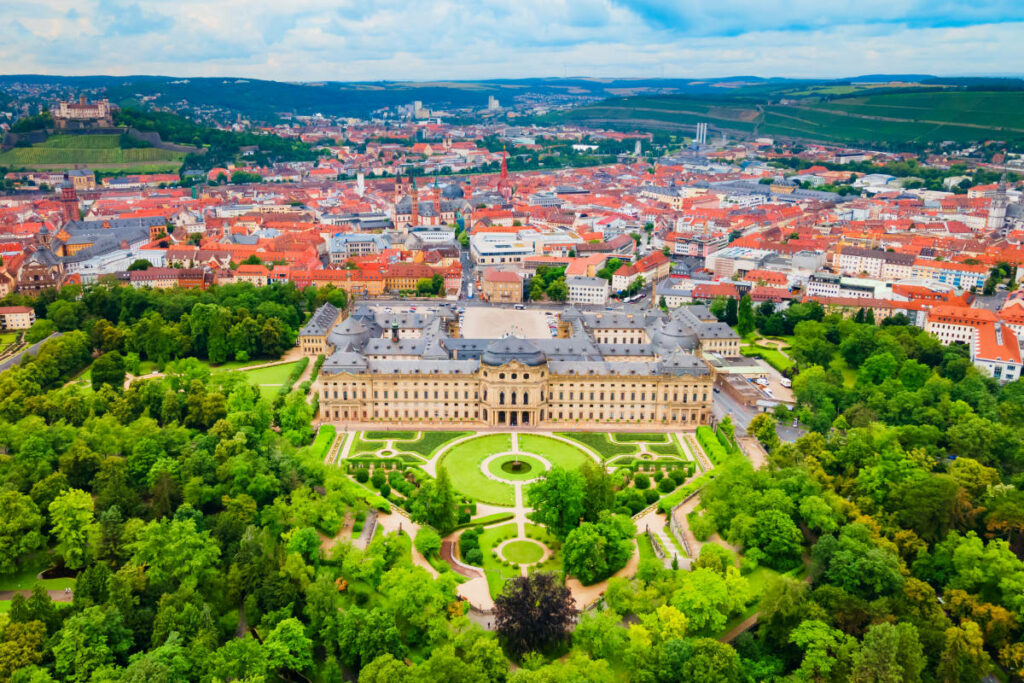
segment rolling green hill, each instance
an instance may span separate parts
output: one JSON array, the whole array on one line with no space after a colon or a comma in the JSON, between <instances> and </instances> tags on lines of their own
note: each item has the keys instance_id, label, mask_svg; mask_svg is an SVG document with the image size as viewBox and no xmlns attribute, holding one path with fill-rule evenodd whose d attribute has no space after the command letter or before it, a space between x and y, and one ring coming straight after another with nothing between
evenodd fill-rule
<instances>
[{"instance_id":1,"label":"rolling green hill","mask_svg":"<svg viewBox=\"0 0 1024 683\"><path fill-rule=\"evenodd\" d=\"M16 147L0 154L0 166L18 169L61 169L79 166L101 169L136 169L150 171L164 170L172 171L180 167L184 154L151 147L140 147L122 148L119 134L104 135L57 135L30 147Z\"/></svg>"},{"instance_id":2,"label":"rolling green hill","mask_svg":"<svg viewBox=\"0 0 1024 683\"><path fill-rule=\"evenodd\" d=\"M811 90L804 98L789 97L776 102L752 100L748 97L715 100L691 97L630 97L611 99L553 115L552 120L631 128L644 128L669 131L688 130L697 122L705 121L718 128L738 133L756 134L848 143L888 143L953 141L962 142L990 139L1024 139L1024 91L977 91L959 90L873 93L856 91L833 93Z\"/></svg>"}]
</instances>

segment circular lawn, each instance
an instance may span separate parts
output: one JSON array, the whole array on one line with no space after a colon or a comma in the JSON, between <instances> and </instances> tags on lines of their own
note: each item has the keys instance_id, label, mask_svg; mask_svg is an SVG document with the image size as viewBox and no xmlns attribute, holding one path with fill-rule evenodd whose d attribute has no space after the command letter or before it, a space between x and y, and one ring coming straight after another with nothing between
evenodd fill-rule
<instances>
[{"instance_id":1,"label":"circular lawn","mask_svg":"<svg viewBox=\"0 0 1024 683\"><path fill-rule=\"evenodd\" d=\"M538 543L531 540L516 540L506 543L501 549L501 554L506 560L517 564L526 565L535 563L541 560L544 555L544 548Z\"/></svg>"},{"instance_id":2,"label":"circular lawn","mask_svg":"<svg viewBox=\"0 0 1024 683\"><path fill-rule=\"evenodd\" d=\"M543 476L547 468L541 460L533 456L524 453L520 454L507 454L491 460L487 463L488 472L500 479L512 481L527 481Z\"/></svg>"}]
</instances>

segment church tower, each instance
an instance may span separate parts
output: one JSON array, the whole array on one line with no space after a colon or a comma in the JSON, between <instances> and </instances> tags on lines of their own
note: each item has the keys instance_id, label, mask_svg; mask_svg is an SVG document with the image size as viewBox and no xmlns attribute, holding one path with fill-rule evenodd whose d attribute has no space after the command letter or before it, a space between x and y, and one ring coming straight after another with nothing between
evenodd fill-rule
<instances>
[{"instance_id":1,"label":"church tower","mask_svg":"<svg viewBox=\"0 0 1024 683\"><path fill-rule=\"evenodd\" d=\"M987 228L995 230L1000 230L1004 227L1009 201L1007 194L1007 189L1006 176L1004 172L1001 178L997 191L990 204L987 223Z\"/></svg>"},{"instance_id":2,"label":"church tower","mask_svg":"<svg viewBox=\"0 0 1024 683\"><path fill-rule=\"evenodd\" d=\"M80 219L78 200L76 190L71 182L66 182L61 185L61 191L60 200L62 215L65 223Z\"/></svg>"},{"instance_id":3,"label":"church tower","mask_svg":"<svg viewBox=\"0 0 1024 683\"><path fill-rule=\"evenodd\" d=\"M512 195L512 188L509 182L507 166L507 151L503 149L502 156L500 177L498 185L499 192L506 202L510 202Z\"/></svg>"},{"instance_id":4,"label":"church tower","mask_svg":"<svg viewBox=\"0 0 1024 683\"><path fill-rule=\"evenodd\" d=\"M413 179L410 191L411 205L411 215L409 227L412 228L419 225L419 208L418 191L415 179Z\"/></svg>"}]
</instances>

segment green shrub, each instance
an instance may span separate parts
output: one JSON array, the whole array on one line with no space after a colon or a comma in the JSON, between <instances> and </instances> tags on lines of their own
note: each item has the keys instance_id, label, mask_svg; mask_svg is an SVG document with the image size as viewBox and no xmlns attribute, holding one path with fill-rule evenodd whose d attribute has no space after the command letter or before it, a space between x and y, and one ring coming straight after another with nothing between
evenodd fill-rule
<instances>
[{"instance_id":1,"label":"green shrub","mask_svg":"<svg viewBox=\"0 0 1024 683\"><path fill-rule=\"evenodd\" d=\"M715 526L709 516L695 513L691 513L688 518L691 531L697 539L702 542L706 541L716 530Z\"/></svg>"},{"instance_id":2,"label":"green shrub","mask_svg":"<svg viewBox=\"0 0 1024 683\"><path fill-rule=\"evenodd\" d=\"M650 478L645 474L641 473L637 473L633 478L634 486L638 489L642 490L650 488Z\"/></svg>"},{"instance_id":3,"label":"green shrub","mask_svg":"<svg viewBox=\"0 0 1024 683\"><path fill-rule=\"evenodd\" d=\"M689 475L688 468L681 468L673 470L669 473L669 477L677 486L682 484L686 479Z\"/></svg>"},{"instance_id":4,"label":"green shrub","mask_svg":"<svg viewBox=\"0 0 1024 683\"><path fill-rule=\"evenodd\" d=\"M717 465L724 461L728 454L725 448L723 447L712 429L705 425L697 427L696 433L697 439L703 449L713 464Z\"/></svg>"},{"instance_id":5,"label":"green shrub","mask_svg":"<svg viewBox=\"0 0 1024 683\"><path fill-rule=\"evenodd\" d=\"M660 483L665 476L664 471L659 468L653 475L653 481Z\"/></svg>"},{"instance_id":6,"label":"green shrub","mask_svg":"<svg viewBox=\"0 0 1024 683\"><path fill-rule=\"evenodd\" d=\"M654 489L649 489L644 492L644 496L646 504L650 505L654 503L659 499L660 495L658 491Z\"/></svg>"},{"instance_id":7,"label":"green shrub","mask_svg":"<svg viewBox=\"0 0 1024 683\"><path fill-rule=\"evenodd\" d=\"M368 470L364 467L359 467L355 472L355 476L358 482L363 483L367 483L370 477Z\"/></svg>"},{"instance_id":8,"label":"green shrub","mask_svg":"<svg viewBox=\"0 0 1024 683\"><path fill-rule=\"evenodd\" d=\"M383 498L388 498L391 493L391 487L387 483L383 483L380 488L380 493Z\"/></svg>"},{"instance_id":9,"label":"green shrub","mask_svg":"<svg viewBox=\"0 0 1024 683\"><path fill-rule=\"evenodd\" d=\"M380 489L386 482L386 475L384 471L379 467L375 468L371 477L370 481L374 488Z\"/></svg>"},{"instance_id":10,"label":"green shrub","mask_svg":"<svg viewBox=\"0 0 1024 683\"><path fill-rule=\"evenodd\" d=\"M666 477L661 479L658 485L658 489L663 493L670 493L676 486L676 484L670 477Z\"/></svg>"},{"instance_id":11,"label":"green shrub","mask_svg":"<svg viewBox=\"0 0 1024 683\"><path fill-rule=\"evenodd\" d=\"M421 553L424 557L429 558L439 553L441 546L441 539L438 533L433 529L429 527L421 527L417 533L414 543L416 550Z\"/></svg>"}]
</instances>

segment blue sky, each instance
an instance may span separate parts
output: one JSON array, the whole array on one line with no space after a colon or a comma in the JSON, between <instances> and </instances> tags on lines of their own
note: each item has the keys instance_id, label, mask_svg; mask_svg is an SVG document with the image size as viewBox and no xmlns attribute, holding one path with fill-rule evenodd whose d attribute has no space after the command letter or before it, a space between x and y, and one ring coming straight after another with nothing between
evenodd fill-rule
<instances>
[{"instance_id":1,"label":"blue sky","mask_svg":"<svg viewBox=\"0 0 1024 683\"><path fill-rule=\"evenodd\" d=\"M437 0L414 2L350 0L34 0L15 4L0 0L0 69L6 73L86 74L260 77L282 80L425 80L574 75L604 77L706 77L734 75L836 77L873 73L1006 74L1024 72L1024 1L864 0L835 2L830 0L514 0Z\"/></svg>"}]
</instances>

